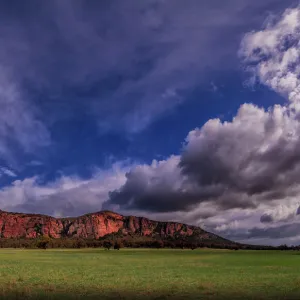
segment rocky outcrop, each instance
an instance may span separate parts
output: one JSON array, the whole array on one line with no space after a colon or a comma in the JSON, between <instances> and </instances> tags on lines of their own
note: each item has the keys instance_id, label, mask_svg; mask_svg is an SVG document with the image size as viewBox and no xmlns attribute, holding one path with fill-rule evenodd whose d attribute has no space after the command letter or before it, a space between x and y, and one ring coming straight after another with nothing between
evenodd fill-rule
<instances>
[{"instance_id":1,"label":"rocky outcrop","mask_svg":"<svg viewBox=\"0 0 300 300\"><path fill-rule=\"evenodd\" d=\"M104 211L88 214L74 218L56 218L44 215L16 213L12 213L0 211L0 237L5 238L34 238L38 236L43 235L55 238L72 237L98 239L108 234L117 233L121 235L135 235L167 238L168 237L184 237L197 236L198 238L213 239L220 237L207 232L198 227L186 225L186 224L171 222L160 222L147 219L143 217L125 216L109 211Z\"/></svg>"}]
</instances>

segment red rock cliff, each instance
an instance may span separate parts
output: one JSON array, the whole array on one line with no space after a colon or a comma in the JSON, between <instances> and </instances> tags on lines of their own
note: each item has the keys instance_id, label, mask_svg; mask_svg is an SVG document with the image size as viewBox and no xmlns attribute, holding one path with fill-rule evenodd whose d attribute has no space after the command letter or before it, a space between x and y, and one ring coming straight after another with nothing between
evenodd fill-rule
<instances>
[{"instance_id":1,"label":"red rock cliff","mask_svg":"<svg viewBox=\"0 0 300 300\"><path fill-rule=\"evenodd\" d=\"M131 234L137 234L143 236L158 236L165 237L178 235L183 236L190 236L194 234L201 235L206 238L213 238L217 236L206 232L198 227L191 226L179 223L171 222L160 222L147 219L143 217L125 216L115 213L106 211L89 214L74 218L56 218L44 215L15 213L0 211L0 237L5 238L33 238L42 234L53 238L70 237L90 238L97 239L108 234L119 232L124 235Z\"/></svg>"}]
</instances>

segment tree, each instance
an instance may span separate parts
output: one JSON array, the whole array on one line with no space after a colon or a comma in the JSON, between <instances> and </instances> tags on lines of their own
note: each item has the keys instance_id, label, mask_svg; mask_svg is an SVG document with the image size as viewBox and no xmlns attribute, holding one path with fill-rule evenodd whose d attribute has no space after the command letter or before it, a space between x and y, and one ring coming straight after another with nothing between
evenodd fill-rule
<instances>
[{"instance_id":1,"label":"tree","mask_svg":"<svg viewBox=\"0 0 300 300\"><path fill-rule=\"evenodd\" d=\"M79 239L75 240L74 244L74 248L81 248L86 247L86 245L85 241L81 240L82 239Z\"/></svg>"},{"instance_id":2,"label":"tree","mask_svg":"<svg viewBox=\"0 0 300 300\"><path fill-rule=\"evenodd\" d=\"M164 246L164 244L162 240L156 240L153 244L155 248L160 249L158 248L163 248Z\"/></svg>"},{"instance_id":3,"label":"tree","mask_svg":"<svg viewBox=\"0 0 300 300\"><path fill-rule=\"evenodd\" d=\"M36 223L34 227L35 233L36 231L36 236L39 237L37 236L42 236L43 235L42 230L42 224Z\"/></svg>"},{"instance_id":4,"label":"tree","mask_svg":"<svg viewBox=\"0 0 300 300\"><path fill-rule=\"evenodd\" d=\"M190 250L195 250L197 248L197 244L195 243L191 243L190 248L192 249Z\"/></svg>"},{"instance_id":5,"label":"tree","mask_svg":"<svg viewBox=\"0 0 300 300\"><path fill-rule=\"evenodd\" d=\"M108 250L113 246L112 242L107 240L108 241L104 241L103 243L103 247Z\"/></svg>"},{"instance_id":6,"label":"tree","mask_svg":"<svg viewBox=\"0 0 300 300\"><path fill-rule=\"evenodd\" d=\"M288 246L285 244L281 245L277 248L280 250L288 250Z\"/></svg>"},{"instance_id":7,"label":"tree","mask_svg":"<svg viewBox=\"0 0 300 300\"><path fill-rule=\"evenodd\" d=\"M47 249L50 242L50 238L46 236L42 236L42 237L38 239L36 244L37 248L46 250Z\"/></svg>"},{"instance_id":8,"label":"tree","mask_svg":"<svg viewBox=\"0 0 300 300\"><path fill-rule=\"evenodd\" d=\"M117 250L121 250L119 249L123 247L123 246L121 242L117 241L116 241L114 245L114 249Z\"/></svg>"}]
</instances>

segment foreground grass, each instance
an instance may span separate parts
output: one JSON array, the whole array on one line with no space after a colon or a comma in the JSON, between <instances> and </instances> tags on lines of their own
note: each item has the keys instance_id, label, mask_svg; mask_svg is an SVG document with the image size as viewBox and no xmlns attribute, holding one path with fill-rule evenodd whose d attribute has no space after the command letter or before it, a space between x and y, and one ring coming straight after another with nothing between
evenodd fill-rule
<instances>
[{"instance_id":1,"label":"foreground grass","mask_svg":"<svg viewBox=\"0 0 300 300\"><path fill-rule=\"evenodd\" d=\"M0 249L0 299L169 299L300 299L300 252L262 251L198 250L174 250L162 249L156 250L136 249L123 249L119 251L106 251L102 249L62 250L30 250Z\"/></svg>"}]
</instances>

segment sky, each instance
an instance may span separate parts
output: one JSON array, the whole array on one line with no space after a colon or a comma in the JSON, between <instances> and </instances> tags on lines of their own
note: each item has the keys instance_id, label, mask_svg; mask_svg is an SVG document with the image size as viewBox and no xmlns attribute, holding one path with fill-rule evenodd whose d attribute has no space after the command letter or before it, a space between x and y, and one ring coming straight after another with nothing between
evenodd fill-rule
<instances>
[{"instance_id":1,"label":"sky","mask_svg":"<svg viewBox=\"0 0 300 300\"><path fill-rule=\"evenodd\" d=\"M198 226L232 240L253 244L300 245L300 8L298 0L266 0L262 1L244 0L187 0L102 0L0 1L0 209L13 212L40 213L58 217L78 216L90 212L110 210L126 215L144 216L155 220L176 221Z\"/></svg>"}]
</instances>

